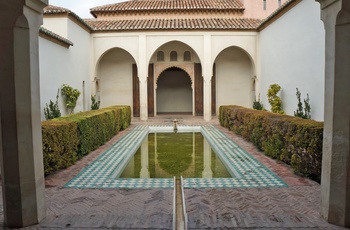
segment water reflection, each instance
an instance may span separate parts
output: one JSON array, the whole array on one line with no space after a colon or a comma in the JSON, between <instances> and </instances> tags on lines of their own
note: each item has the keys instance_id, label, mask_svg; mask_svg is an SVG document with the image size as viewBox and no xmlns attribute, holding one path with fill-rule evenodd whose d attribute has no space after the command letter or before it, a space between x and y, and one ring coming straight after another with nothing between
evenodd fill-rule
<instances>
[{"instance_id":1,"label":"water reflection","mask_svg":"<svg viewBox=\"0 0 350 230\"><path fill-rule=\"evenodd\" d=\"M178 177L182 176L188 178L229 178L231 176L210 146L201 133L153 133L148 135L148 136L137 151L126 167L120 178L171 178L174 176Z\"/></svg>"}]
</instances>

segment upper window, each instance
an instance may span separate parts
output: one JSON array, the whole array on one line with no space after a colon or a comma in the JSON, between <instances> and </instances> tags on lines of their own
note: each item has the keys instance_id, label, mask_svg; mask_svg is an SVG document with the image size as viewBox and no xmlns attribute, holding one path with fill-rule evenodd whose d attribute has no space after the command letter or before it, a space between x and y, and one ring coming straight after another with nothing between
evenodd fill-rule
<instances>
[{"instance_id":1,"label":"upper window","mask_svg":"<svg viewBox=\"0 0 350 230\"><path fill-rule=\"evenodd\" d=\"M175 51L171 51L170 56L170 61L177 61L177 52Z\"/></svg>"},{"instance_id":2,"label":"upper window","mask_svg":"<svg viewBox=\"0 0 350 230\"><path fill-rule=\"evenodd\" d=\"M184 56L183 60L186 61L191 61L191 55L190 51L186 51L184 52Z\"/></svg>"},{"instance_id":3,"label":"upper window","mask_svg":"<svg viewBox=\"0 0 350 230\"><path fill-rule=\"evenodd\" d=\"M263 0L263 10L266 10L266 0Z\"/></svg>"},{"instance_id":4,"label":"upper window","mask_svg":"<svg viewBox=\"0 0 350 230\"><path fill-rule=\"evenodd\" d=\"M158 51L157 54L157 61L164 61L164 52L162 51Z\"/></svg>"},{"instance_id":5,"label":"upper window","mask_svg":"<svg viewBox=\"0 0 350 230\"><path fill-rule=\"evenodd\" d=\"M281 7L281 0L278 0L278 7Z\"/></svg>"}]
</instances>

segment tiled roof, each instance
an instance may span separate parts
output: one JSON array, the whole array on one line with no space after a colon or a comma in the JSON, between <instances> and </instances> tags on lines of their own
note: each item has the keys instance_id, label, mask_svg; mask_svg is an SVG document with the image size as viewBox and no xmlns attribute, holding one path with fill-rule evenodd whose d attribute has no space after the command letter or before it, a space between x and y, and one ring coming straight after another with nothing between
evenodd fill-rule
<instances>
[{"instance_id":1,"label":"tiled roof","mask_svg":"<svg viewBox=\"0 0 350 230\"><path fill-rule=\"evenodd\" d=\"M73 42L72 42L69 40L49 30L43 27L40 27L39 32L44 34L55 39L68 45L69 46L73 46Z\"/></svg>"},{"instance_id":2,"label":"tiled roof","mask_svg":"<svg viewBox=\"0 0 350 230\"><path fill-rule=\"evenodd\" d=\"M119 13L123 13L131 11L165 11L163 12L178 10L194 11L203 10L207 10L228 11L237 10L241 11L245 9L243 5L239 0L130 0L128 1L95 7L91 9L91 13L96 16L96 14L101 13L112 13L110 12Z\"/></svg>"},{"instance_id":3,"label":"tiled roof","mask_svg":"<svg viewBox=\"0 0 350 230\"><path fill-rule=\"evenodd\" d=\"M44 15L57 15L61 14L66 15L70 15L81 23L85 26L90 30L91 29L88 24L76 14L72 11L68 9L62 7L52 6L54 5L50 5L44 8Z\"/></svg>"},{"instance_id":4,"label":"tiled roof","mask_svg":"<svg viewBox=\"0 0 350 230\"><path fill-rule=\"evenodd\" d=\"M71 10L61 7L50 5L44 8L44 14L65 14L74 13Z\"/></svg>"},{"instance_id":5,"label":"tiled roof","mask_svg":"<svg viewBox=\"0 0 350 230\"><path fill-rule=\"evenodd\" d=\"M207 18L203 19L197 18L195 19L146 19L124 20L98 20L94 19L86 21L94 31L124 31L147 30L254 30L262 21L258 19L236 18Z\"/></svg>"}]
</instances>

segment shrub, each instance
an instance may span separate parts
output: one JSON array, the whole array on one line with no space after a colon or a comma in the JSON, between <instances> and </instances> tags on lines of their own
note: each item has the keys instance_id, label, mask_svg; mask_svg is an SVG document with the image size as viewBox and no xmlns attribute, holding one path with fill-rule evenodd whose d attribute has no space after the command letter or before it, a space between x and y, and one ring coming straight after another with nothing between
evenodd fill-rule
<instances>
[{"instance_id":1,"label":"shrub","mask_svg":"<svg viewBox=\"0 0 350 230\"><path fill-rule=\"evenodd\" d=\"M253 109L259 110L263 110L264 108L262 102L260 100L260 95L259 93L258 100L255 100L253 103Z\"/></svg>"},{"instance_id":2,"label":"shrub","mask_svg":"<svg viewBox=\"0 0 350 230\"><path fill-rule=\"evenodd\" d=\"M284 114L285 114L284 110L282 108L282 102L281 98L277 96L277 94L281 89L281 87L277 84L272 84L268 90L268 92L267 94L269 103L271 106L271 110L273 113Z\"/></svg>"},{"instance_id":3,"label":"shrub","mask_svg":"<svg viewBox=\"0 0 350 230\"><path fill-rule=\"evenodd\" d=\"M63 94L66 107L68 109L69 113L73 113L74 111L75 106L76 108L76 103L80 95L80 91L76 89L74 89L70 86L65 84L61 87L61 93Z\"/></svg>"},{"instance_id":4,"label":"shrub","mask_svg":"<svg viewBox=\"0 0 350 230\"><path fill-rule=\"evenodd\" d=\"M100 106L100 101L97 101L96 99L96 95L92 96L91 94L91 110L98 110Z\"/></svg>"},{"instance_id":5,"label":"shrub","mask_svg":"<svg viewBox=\"0 0 350 230\"><path fill-rule=\"evenodd\" d=\"M61 113L58 104L59 92L59 88L57 94L56 98L56 102L55 103L50 100L50 102L48 106L47 103L45 108L44 109L44 113L46 121L47 120L49 120L60 117L61 115Z\"/></svg>"},{"instance_id":6,"label":"shrub","mask_svg":"<svg viewBox=\"0 0 350 230\"><path fill-rule=\"evenodd\" d=\"M323 123L311 120L307 120L285 115L276 114L265 111L260 111L237 106L221 106L219 117L221 125L238 134L247 140L250 141L267 155L291 165L295 172L305 175L319 182L321 174L322 146L323 138Z\"/></svg>"}]
</instances>

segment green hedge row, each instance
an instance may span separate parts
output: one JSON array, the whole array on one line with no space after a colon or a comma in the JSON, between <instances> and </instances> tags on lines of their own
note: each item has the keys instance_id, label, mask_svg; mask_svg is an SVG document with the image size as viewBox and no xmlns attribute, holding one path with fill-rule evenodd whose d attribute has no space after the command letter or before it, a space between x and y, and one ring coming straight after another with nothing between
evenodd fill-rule
<instances>
[{"instance_id":1,"label":"green hedge row","mask_svg":"<svg viewBox=\"0 0 350 230\"><path fill-rule=\"evenodd\" d=\"M265 111L250 109L238 106L221 106L219 116L220 124L225 127L246 139L250 141L267 155L291 165L295 172L305 175L319 182L321 175L322 147L323 139L323 123L311 120L308 120L290 116L277 114Z\"/></svg>"},{"instance_id":2,"label":"green hedge row","mask_svg":"<svg viewBox=\"0 0 350 230\"><path fill-rule=\"evenodd\" d=\"M44 164L45 176L57 170L66 168L75 163L76 161L105 143L120 131L128 127L131 121L131 108L128 106L113 106L111 107L79 113L42 122L43 151L44 157Z\"/></svg>"}]
</instances>

